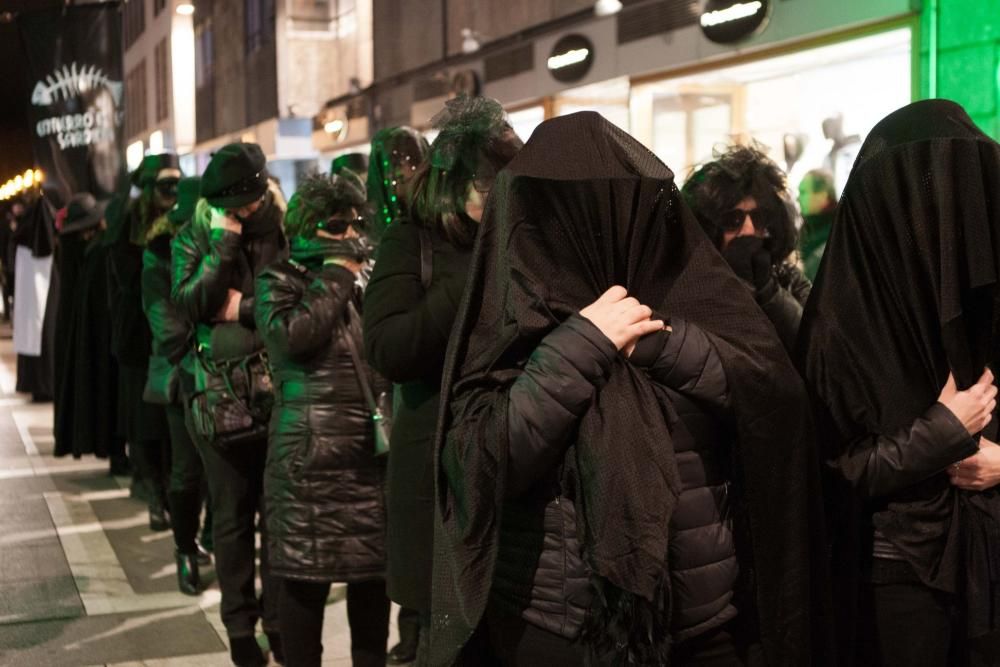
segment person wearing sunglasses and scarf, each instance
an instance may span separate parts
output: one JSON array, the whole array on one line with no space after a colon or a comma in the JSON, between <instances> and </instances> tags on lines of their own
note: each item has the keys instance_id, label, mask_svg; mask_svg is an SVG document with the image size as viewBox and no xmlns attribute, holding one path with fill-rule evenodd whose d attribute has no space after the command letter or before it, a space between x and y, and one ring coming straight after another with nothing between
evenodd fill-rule
<instances>
[{"instance_id":1,"label":"person wearing sunglasses and scarf","mask_svg":"<svg viewBox=\"0 0 1000 667\"><path fill-rule=\"evenodd\" d=\"M364 383L377 395L390 391L390 384L373 372L362 358L361 287L365 279L369 246L362 235L368 224L358 213L365 207L365 186L355 174L344 169L338 176L316 175L305 180L290 201L286 223L292 258L272 265L257 279L255 316L272 364L276 399L272 414L264 488L271 573L282 580L278 619L289 667L320 667L324 610L331 582L347 583L347 614L350 627L352 664L358 667L384 666L390 607L385 580L385 458L376 456L373 423Z\"/></svg>"},{"instance_id":2,"label":"person wearing sunglasses and scarf","mask_svg":"<svg viewBox=\"0 0 1000 667\"><path fill-rule=\"evenodd\" d=\"M146 403L142 397L147 382L149 360L152 353L152 334L142 306L141 275L147 236L155 221L173 207L177 197L177 186L181 175L176 154L168 154L145 157L138 179L141 195L130 202L124 215L113 222L109 230L109 275L111 310L111 348L119 366L119 419L121 433L127 439L132 460L148 494L149 528L155 531L167 531L171 526L167 511L167 491L171 460L169 430L163 406Z\"/></svg>"},{"instance_id":3,"label":"person wearing sunglasses and scarf","mask_svg":"<svg viewBox=\"0 0 1000 667\"><path fill-rule=\"evenodd\" d=\"M794 204L789 199L785 175L779 167L755 146L733 146L709 162L695 169L683 186L682 194L702 227L733 270L751 290L755 300L768 317L788 351L794 346L803 308L812 285L799 268L788 260L797 244Z\"/></svg>"}]
</instances>

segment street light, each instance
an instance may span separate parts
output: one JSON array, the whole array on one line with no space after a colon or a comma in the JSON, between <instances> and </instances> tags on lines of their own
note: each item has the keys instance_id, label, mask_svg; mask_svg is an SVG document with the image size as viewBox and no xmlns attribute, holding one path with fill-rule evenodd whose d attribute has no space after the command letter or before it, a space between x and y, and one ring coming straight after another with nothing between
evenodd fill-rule
<instances>
[{"instance_id":1,"label":"street light","mask_svg":"<svg viewBox=\"0 0 1000 667\"><path fill-rule=\"evenodd\" d=\"M596 16L601 17L610 16L616 14L622 10L623 6L620 0L598 0L594 6L594 12Z\"/></svg>"},{"instance_id":2,"label":"street light","mask_svg":"<svg viewBox=\"0 0 1000 667\"><path fill-rule=\"evenodd\" d=\"M176 9L176 13L183 16L192 16L195 12L195 8L193 4L189 3L180 3Z\"/></svg>"}]
</instances>

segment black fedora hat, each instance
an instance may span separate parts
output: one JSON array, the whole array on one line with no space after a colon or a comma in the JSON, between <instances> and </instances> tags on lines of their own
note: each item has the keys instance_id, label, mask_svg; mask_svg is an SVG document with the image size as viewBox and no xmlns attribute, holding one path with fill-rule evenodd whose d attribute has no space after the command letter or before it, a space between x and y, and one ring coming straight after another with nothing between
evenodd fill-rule
<instances>
[{"instance_id":1,"label":"black fedora hat","mask_svg":"<svg viewBox=\"0 0 1000 667\"><path fill-rule=\"evenodd\" d=\"M109 201L97 201L93 195L87 192L74 194L67 206L67 214L60 233L65 234L87 230L98 226L103 218Z\"/></svg>"}]
</instances>

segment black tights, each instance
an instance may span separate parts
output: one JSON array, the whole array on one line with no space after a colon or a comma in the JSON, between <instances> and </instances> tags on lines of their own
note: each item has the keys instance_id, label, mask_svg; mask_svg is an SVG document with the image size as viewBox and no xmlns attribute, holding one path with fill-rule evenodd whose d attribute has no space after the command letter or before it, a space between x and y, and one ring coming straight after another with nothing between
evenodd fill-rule
<instances>
[{"instance_id":1,"label":"black tights","mask_svg":"<svg viewBox=\"0 0 1000 667\"><path fill-rule=\"evenodd\" d=\"M322 659L322 631L324 615L330 584L288 579L283 579L279 605L279 625L285 652L286 667L320 667ZM385 580L374 580L347 584L347 613L351 636L351 654L354 667L381 667L385 665L390 609L390 602L386 595Z\"/></svg>"}]
</instances>

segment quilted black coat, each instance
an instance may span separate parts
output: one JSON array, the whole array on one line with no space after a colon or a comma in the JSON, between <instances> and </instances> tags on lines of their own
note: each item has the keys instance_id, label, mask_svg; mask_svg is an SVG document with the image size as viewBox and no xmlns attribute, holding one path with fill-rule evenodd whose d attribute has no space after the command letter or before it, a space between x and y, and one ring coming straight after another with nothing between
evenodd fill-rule
<instances>
[{"instance_id":1,"label":"quilted black coat","mask_svg":"<svg viewBox=\"0 0 1000 667\"><path fill-rule=\"evenodd\" d=\"M264 486L270 566L274 576L303 580L353 582L385 576L385 540L384 461L374 455L374 435L369 411L345 337L351 335L375 394L389 390L389 384L370 371L364 361L360 319L348 308L348 301L361 308L353 273L337 265L324 265L293 242L293 260L280 262L267 269L257 280L255 310L258 330L267 345L277 399L272 414Z\"/></svg>"}]
</instances>

